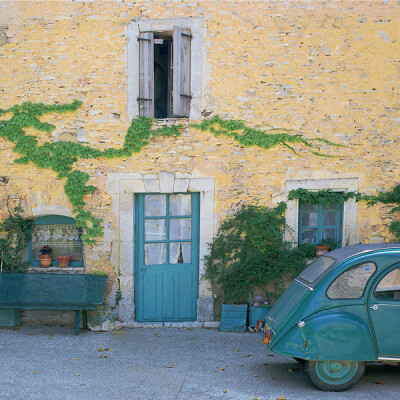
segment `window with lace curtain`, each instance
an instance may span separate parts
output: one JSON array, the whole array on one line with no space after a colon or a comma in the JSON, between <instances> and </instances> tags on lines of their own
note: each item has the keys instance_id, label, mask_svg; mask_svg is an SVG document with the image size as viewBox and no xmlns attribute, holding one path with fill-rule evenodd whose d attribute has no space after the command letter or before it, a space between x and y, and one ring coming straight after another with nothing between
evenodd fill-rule
<instances>
[{"instance_id":1,"label":"window with lace curtain","mask_svg":"<svg viewBox=\"0 0 400 400\"><path fill-rule=\"evenodd\" d=\"M58 266L57 257L61 255L67 255L71 256L70 266L83 266L83 244L81 236L82 234L81 228L77 227L73 218L56 215L50 215L48 216L38 217L33 224L31 243L29 247L29 259L32 266L40 266L39 255L39 251L42 246L48 246L52 248L52 266Z\"/></svg>"},{"instance_id":2,"label":"window with lace curtain","mask_svg":"<svg viewBox=\"0 0 400 400\"><path fill-rule=\"evenodd\" d=\"M317 244L325 240L331 240L341 246L342 239L341 235L343 214L343 206L340 204L331 204L327 205L323 204L308 204L300 201L299 210L299 234L298 243L306 243Z\"/></svg>"}]
</instances>

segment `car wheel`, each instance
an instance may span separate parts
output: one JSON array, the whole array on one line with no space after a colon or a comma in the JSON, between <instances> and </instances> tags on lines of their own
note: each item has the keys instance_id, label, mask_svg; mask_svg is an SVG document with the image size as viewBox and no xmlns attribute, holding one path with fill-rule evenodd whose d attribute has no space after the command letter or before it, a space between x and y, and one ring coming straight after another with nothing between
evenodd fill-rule
<instances>
[{"instance_id":1,"label":"car wheel","mask_svg":"<svg viewBox=\"0 0 400 400\"><path fill-rule=\"evenodd\" d=\"M355 385L360 380L364 373L365 369L365 363L358 361L335 361L327 360L325 361L307 361L306 366L306 370L309 377L313 384L319 389L327 391L343 391L348 389Z\"/></svg>"}]
</instances>

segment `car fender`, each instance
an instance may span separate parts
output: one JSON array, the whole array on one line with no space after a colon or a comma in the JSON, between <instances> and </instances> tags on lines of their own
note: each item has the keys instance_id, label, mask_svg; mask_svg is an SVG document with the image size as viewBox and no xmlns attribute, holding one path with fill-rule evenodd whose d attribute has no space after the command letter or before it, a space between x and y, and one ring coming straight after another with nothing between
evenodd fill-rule
<instances>
[{"instance_id":1,"label":"car fender","mask_svg":"<svg viewBox=\"0 0 400 400\"><path fill-rule=\"evenodd\" d=\"M326 311L317 313L306 318L298 324L292 327L271 346L271 351L281 354L309 360L346 360L369 361L376 361L377 357L376 350L369 326L362 318L350 312L344 311L336 311L328 310Z\"/></svg>"}]
</instances>

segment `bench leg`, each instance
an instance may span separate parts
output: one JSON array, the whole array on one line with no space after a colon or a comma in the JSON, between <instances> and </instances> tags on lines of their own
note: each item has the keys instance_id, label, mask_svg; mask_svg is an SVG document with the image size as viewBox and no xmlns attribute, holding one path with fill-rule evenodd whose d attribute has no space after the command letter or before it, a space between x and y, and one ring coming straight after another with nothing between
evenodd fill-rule
<instances>
[{"instance_id":1,"label":"bench leg","mask_svg":"<svg viewBox=\"0 0 400 400\"><path fill-rule=\"evenodd\" d=\"M83 330L87 330L88 329L87 326L87 310L83 310L82 313L83 326Z\"/></svg>"},{"instance_id":2,"label":"bench leg","mask_svg":"<svg viewBox=\"0 0 400 400\"><path fill-rule=\"evenodd\" d=\"M79 329L80 315L80 311L78 310L76 311L75 312L75 335L79 335Z\"/></svg>"}]
</instances>

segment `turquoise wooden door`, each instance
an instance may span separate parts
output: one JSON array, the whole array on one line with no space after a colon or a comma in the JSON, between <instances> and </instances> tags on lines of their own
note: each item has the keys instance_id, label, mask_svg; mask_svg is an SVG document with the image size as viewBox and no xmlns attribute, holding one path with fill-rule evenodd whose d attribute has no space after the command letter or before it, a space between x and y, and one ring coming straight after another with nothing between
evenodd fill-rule
<instances>
[{"instance_id":1,"label":"turquoise wooden door","mask_svg":"<svg viewBox=\"0 0 400 400\"><path fill-rule=\"evenodd\" d=\"M199 278L198 273L199 243L199 193L193 194L137 194L136 199L136 209L135 284L136 320L141 322L162 321L184 321L197 320L197 305Z\"/></svg>"}]
</instances>

